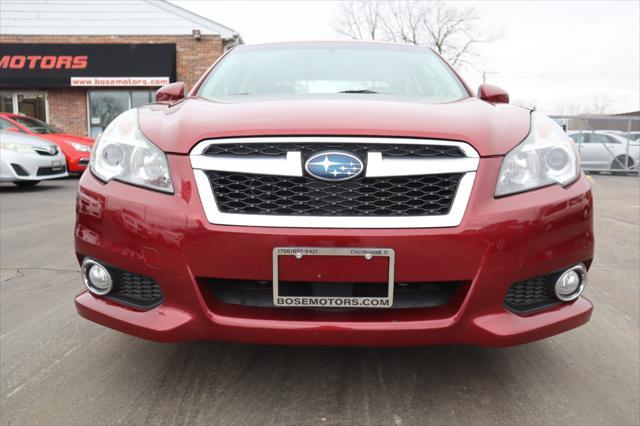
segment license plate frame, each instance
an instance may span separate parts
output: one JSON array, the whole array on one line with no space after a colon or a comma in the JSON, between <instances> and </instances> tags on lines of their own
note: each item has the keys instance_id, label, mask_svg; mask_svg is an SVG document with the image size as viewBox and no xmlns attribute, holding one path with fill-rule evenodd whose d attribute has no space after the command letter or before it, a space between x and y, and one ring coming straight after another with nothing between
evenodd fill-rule
<instances>
[{"instance_id":1,"label":"license plate frame","mask_svg":"<svg viewBox=\"0 0 640 426\"><path fill-rule=\"evenodd\" d=\"M393 307L393 301L395 274L395 250L388 248L356 248L334 247L275 247L272 253L273 269L273 304L278 307L312 307L341 308L350 307L384 309ZM361 256L368 260L374 257L388 257L388 264L387 284L388 288L387 297L334 297L312 296L279 296L279 260L281 256L294 256L299 259L305 256Z\"/></svg>"},{"instance_id":2,"label":"license plate frame","mask_svg":"<svg viewBox=\"0 0 640 426\"><path fill-rule=\"evenodd\" d=\"M52 170L57 170L62 169L62 164L61 160L52 160L51 162L51 166Z\"/></svg>"}]
</instances>

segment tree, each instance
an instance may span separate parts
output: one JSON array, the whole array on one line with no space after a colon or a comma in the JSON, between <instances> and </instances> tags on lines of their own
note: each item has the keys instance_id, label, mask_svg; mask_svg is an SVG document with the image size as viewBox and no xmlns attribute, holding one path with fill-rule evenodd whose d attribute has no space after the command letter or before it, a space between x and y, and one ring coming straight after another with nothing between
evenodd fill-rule
<instances>
[{"instance_id":1,"label":"tree","mask_svg":"<svg viewBox=\"0 0 640 426\"><path fill-rule=\"evenodd\" d=\"M588 108L588 113L595 114L605 114L609 112L612 103L612 99L610 95L605 93L601 93L593 96L592 101Z\"/></svg>"},{"instance_id":2,"label":"tree","mask_svg":"<svg viewBox=\"0 0 640 426\"><path fill-rule=\"evenodd\" d=\"M556 112L561 115L571 115L594 114L606 114L610 112L610 108L613 102L611 96L606 93L600 93L592 96L590 101L584 102L586 101L579 102L574 99L570 100L563 100L556 104Z\"/></svg>"},{"instance_id":3,"label":"tree","mask_svg":"<svg viewBox=\"0 0 640 426\"><path fill-rule=\"evenodd\" d=\"M570 100L562 100L557 103L555 108L556 114L563 115L576 115L583 114L585 111L584 105L581 104L575 101L575 98Z\"/></svg>"},{"instance_id":4,"label":"tree","mask_svg":"<svg viewBox=\"0 0 640 426\"><path fill-rule=\"evenodd\" d=\"M376 40L381 37L380 28L382 24L383 17L381 11L381 4L377 1L349 1L340 3L340 7L336 23L334 29L339 33L350 38L360 40Z\"/></svg>"},{"instance_id":5,"label":"tree","mask_svg":"<svg viewBox=\"0 0 640 426\"><path fill-rule=\"evenodd\" d=\"M401 1L375 1L358 0L341 3L334 28L339 33L350 38L360 40L375 40L399 42L431 47L449 61L453 66L472 65L477 55L476 49L479 45L493 41L499 37L498 33L486 30L481 24L478 12L475 8L468 6L463 7L436 1L405 0Z\"/></svg>"}]
</instances>

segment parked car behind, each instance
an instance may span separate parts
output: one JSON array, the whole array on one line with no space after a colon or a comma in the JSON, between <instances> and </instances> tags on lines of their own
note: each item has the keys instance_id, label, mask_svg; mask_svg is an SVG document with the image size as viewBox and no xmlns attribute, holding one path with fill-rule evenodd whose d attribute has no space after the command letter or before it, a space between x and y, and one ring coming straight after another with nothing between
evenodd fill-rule
<instances>
[{"instance_id":1,"label":"parked car behind","mask_svg":"<svg viewBox=\"0 0 640 426\"><path fill-rule=\"evenodd\" d=\"M640 138L640 131L632 131L610 130L604 130L601 132L607 133L611 133L632 141L638 141Z\"/></svg>"},{"instance_id":2,"label":"parked car behind","mask_svg":"<svg viewBox=\"0 0 640 426\"><path fill-rule=\"evenodd\" d=\"M574 140L578 146L580 154L582 168L589 171L630 169L637 170L640 159L640 144L635 141L631 141L615 132L598 130L594 131L588 130L583 130L579 131L569 131L568 134Z\"/></svg>"},{"instance_id":3,"label":"parked car behind","mask_svg":"<svg viewBox=\"0 0 640 426\"><path fill-rule=\"evenodd\" d=\"M19 186L33 186L46 179L53 179L67 176L65 157L55 144L36 137L9 131L0 131L0 182L12 182Z\"/></svg>"},{"instance_id":4,"label":"parked car behind","mask_svg":"<svg viewBox=\"0 0 640 426\"><path fill-rule=\"evenodd\" d=\"M0 129L32 135L36 135L57 145L66 158L66 162L69 173L82 173L86 168L89 162L90 153L93 145L93 140L87 137L70 134L66 132L37 119L19 114L0 113Z\"/></svg>"}]
</instances>

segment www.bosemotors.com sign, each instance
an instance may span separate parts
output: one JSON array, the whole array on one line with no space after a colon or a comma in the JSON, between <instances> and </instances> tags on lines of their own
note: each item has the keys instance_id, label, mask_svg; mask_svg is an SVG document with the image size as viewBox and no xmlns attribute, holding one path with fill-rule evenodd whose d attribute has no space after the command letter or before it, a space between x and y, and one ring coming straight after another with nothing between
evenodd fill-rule
<instances>
[{"instance_id":1,"label":"www.bosemotors.com sign","mask_svg":"<svg viewBox=\"0 0 640 426\"><path fill-rule=\"evenodd\" d=\"M176 51L175 44L0 44L0 87L13 87L26 88L83 86L84 87L109 86L160 86L176 80Z\"/></svg>"}]
</instances>

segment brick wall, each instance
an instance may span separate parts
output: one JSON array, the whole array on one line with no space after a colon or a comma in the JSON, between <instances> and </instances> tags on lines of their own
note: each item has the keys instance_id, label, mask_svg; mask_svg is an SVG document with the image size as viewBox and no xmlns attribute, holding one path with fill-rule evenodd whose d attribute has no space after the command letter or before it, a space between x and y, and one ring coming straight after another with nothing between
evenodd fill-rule
<instances>
[{"instance_id":1,"label":"brick wall","mask_svg":"<svg viewBox=\"0 0 640 426\"><path fill-rule=\"evenodd\" d=\"M200 41L196 41L191 35L177 36L52 36L32 35L28 36L0 34L0 43L49 43L72 44L110 43L117 44L142 43L176 43L176 75L178 81L184 81L189 90L202 74L223 52L223 43L219 36L203 35ZM71 133L87 135L87 118L86 89L66 88L62 89L42 88L48 93L49 111L49 121ZM15 90L36 90L41 88L31 87L20 87ZM120 90L111 86L108 90ZM136 89L129 87L121 90L128 90ZM106 90L105 88L96 88L96 90ZM139 87L138 89L152 89Z\"/></svg>"},{"instance_id":2,"label":"brick wall","mask_svg":"<svg viewBox=\"0 0 640 426\"><path fill-rule=\"evenodd\" d=\"M87 135L87 110L86 89L52 89L48 90L49 116L49 122L68 133L83 135Z\"/></svg>"}]
</instances>

